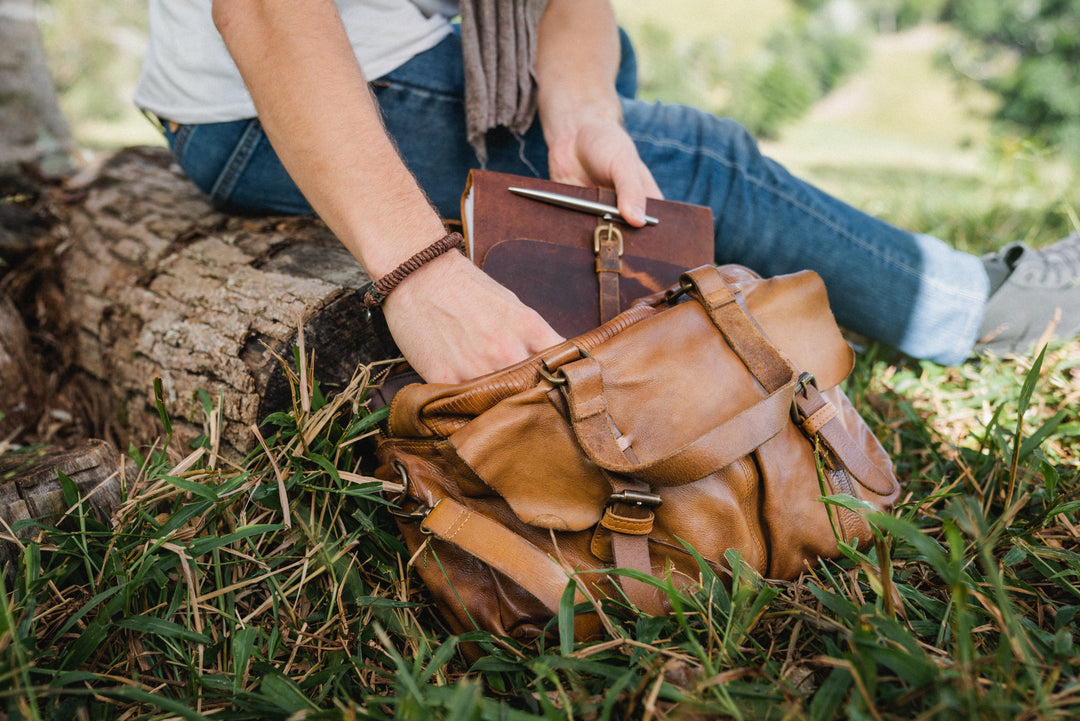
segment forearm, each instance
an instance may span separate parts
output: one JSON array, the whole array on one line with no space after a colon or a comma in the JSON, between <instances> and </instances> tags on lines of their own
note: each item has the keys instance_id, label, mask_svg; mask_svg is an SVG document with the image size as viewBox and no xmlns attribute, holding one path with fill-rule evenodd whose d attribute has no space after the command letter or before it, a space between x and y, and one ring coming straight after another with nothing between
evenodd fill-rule
<instances>
[{"instance_id":1,"label":"forearm","mask_svg":"<svg viewBox=\"0 0 1080 721\"><path fill-rule=\"evenodd\" d=\"M388 137L332 0L214 0L214 19L252 95L261 123L283 164L315 210L374 278L382 275L440 236L443 227Z\"/></svg>"},{"instance_id":2,"label":"forearm","mask_svg":"<svg viewBox=\"0 0 1080 721\"><path fill-rule=\"evenodd\" d=\"M574 184L612 187L616 190L620 210L629 223L636 226L643 226L646 197L662 197L660 189L640 158L634 143L622 125L622 104L615 89L615 77L621 60L617 25L610 4L605 0L551 0L540 22L536 68L540 119L548 149L549 170L552 180Z\"/></svg>"},{"instance_id":3,"label":"forearm","mask_svg":"<svg viewBox=\"0 0 1080 721\"><path fill-rule=\"evenodd\" d=\"M551 0L540 21L536 66L539 112L549 141L583 117L619 123L621 119L621 110L614 84L620 58L617 26L612 8L607 0Z\"/></svg>"}]
</instances>

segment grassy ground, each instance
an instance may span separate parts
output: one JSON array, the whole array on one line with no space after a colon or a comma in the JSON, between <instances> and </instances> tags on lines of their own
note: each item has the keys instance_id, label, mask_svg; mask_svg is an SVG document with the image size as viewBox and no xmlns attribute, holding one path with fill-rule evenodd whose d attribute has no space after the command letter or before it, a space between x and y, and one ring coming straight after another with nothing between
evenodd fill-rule
<instances>
[{"instance_id":1,"label":"grassy ground","mask_svg":"<svg viewBox=\"0 0 1080 721\"><path fill-rule=\"evenodd\" d=\"M216 455L211 442L192 452L163 445L135 454L142 471L125 481L124 507L109 524L92 519L73 496L64 530L23 535L20 567L0 600L0 695L11 719L367 719L411 718L686 719L1070 719L1080 712L1076 618L1080 600L1078 416L1080 346L1073 343L1038 359L990 360L956 369L894 361L873 348L862 356L848 389L876 433L891 448L905 491L895 514L874 516L875 544L827 563L793 583L765 583L744 569L731 586L706 572L699 587L669 593L683 613L669 618L639 617L618 603L604 605L614 636L601 642L575 643L566 637L546 648L525 648L479 633L448 636L410 573L379 489L361 475L371 461L364 438L378 418L362 411L364 376L327 403L316 387L297 393L297 408L265 423L266 446L235 467ZM488 655L470 666L456 650L463 640L478 642Z\"/></svg>"},{"instance_id":2,"label":"grassy ground","mask_svg":"<svg viewBox=\"0 0 1080 721\"><path fill-rule=\"evenodd\" d=\"M793 583L765 583L745 572L731 585L710 583L672 595L684 613L655 620L609 606L614 637L605 642L526 649L482 635L447 635L410 573L384 502L363 476L372 464L366 437L375 421L363 408L364 377L327 399L296 378L296 407L263 425L266 445L235 466L216 455L211 441L197 450L175 448L162 425L162 444L132 451L141 471L124 482L124 507L106 524L87 515L76 498L62 531L23 529L21 562L0 595L0 717L37 719L351 719L428 718L675 719L1072 719L1080 715L1080 653L1076 644L1080 608L1080 343L1052 346L1045 357L986 359L953 369L901 359L874 345L865 349L846 388L876 434L891 451L906 490L894 514L874 517L875 543L829 563ZM857 204L977 250L1017 236L1044 243L1076 222L1077 197L1045 152L965 124L955 143L935 136L928 155L890 149L925 136L912 119L877 130L833 132L842 121L828 106L793 129L771 152ZM456 650L462 640L478 641L490 655L471 665ZM870 67L881 73L903 67L904 46ZM936 102L931 117L947 128L952 110ZM690 0L670 0L662 9L675 16ZM888 85L881 75L861 93ZM847 155L836 137L853 140Z\"/></svg>"}]
</instances>

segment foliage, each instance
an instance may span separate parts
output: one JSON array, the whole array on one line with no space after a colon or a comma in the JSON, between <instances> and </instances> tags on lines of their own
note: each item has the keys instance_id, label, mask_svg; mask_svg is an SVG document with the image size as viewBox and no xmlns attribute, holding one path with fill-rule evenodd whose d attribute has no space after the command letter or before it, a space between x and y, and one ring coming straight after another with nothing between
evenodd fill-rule
<instances>
[{"instance_id":1,"label":"foliage","mask_svg":"<svg viewBox=\"0 0 1080 721\"><path fill-rule=\"evenodd\" d=\"M877 26L884 31L894 31L915 26L924 22L932 22L939 18L945 6L951 0L862 0L861 4L868 16L876 21ZM812 9L819 8L835 0L795 0L795 4Z\"/></svg>"},{"instance_id":2,"label":"foliage","mask_svg":"<svg viewBox=\"0 0 1080 721\"><path fill-rule=\"evenodd\" d=\"M1080 76L1080 2L1072 0L951 0L947 14L949 21L979 43L984 56L982 66L994 70L984 79L988 86L1000 94L1004 101L998 116L1002 121L1020 127L1042 141L1065 146L1076 157L1080 158Z\"/></svg>"},{"instance_id":3,"label":"foliage","mask_svg":"<svg viewBox=\"0 0 1080 721\"><path fill-rule=\"evenodd\" d=\"M658 23L647 22L634 30L634 40L642 57L642 97L692 104L717 114L734 118L760 137L775 137L783 125L798 118L865 60L868 44L866 28L861 22L862 14L853 6L840 23L836 22L831 4L812 11L792 10L790 19L773 32L759 52L749 60L733 61L727 56L725 43L715 38L701 38L682 42L676 30Z\"/></svg>"},{"instance_id":4,"label":"foliage","mask_svg":"<svg viewBox=\"0 0 1080 721\"><path fill-rule=\"evenodd\" d=\"M146 44L148 22L146 0L36 0L40 27L60 105L80 146L84 148L110 148L138 144L162 144L160 135L135 107L132 98Z\"/></svg>"},{"instance_id":5,"label":"foliage","mask_svg":"<svg viewBox=\"0 0 1080 721\"><path fill-rule=\"evenodd\" d=\"M783 26L766 42L765 51L756 65L741 73L735 85L730 111L731 115L754 133L765 138L776 137L784 124L799 118L818 100L837 86L847 75L860 67L867 55L868 37L859 12L845 21L838 21L827 12L831 4L816 13L794 13L791 22Z\"/></svg>"},{"instance_id":6,"label":"foliage","mask_svg":"<svg viewBox=\"0 0 1080 721\"><path fill-rule=\"evenodd\" d=\"M895 513L873 515L873 546L820 566L793 583L766 583L733 558L734 579L720 579L704 564L699 587L666 591L680 613L659 619L613 610L611 639L578 644L567 638L533 649L478 632L447 636L410 573L381 489L364 475L371 462L367 436L382 415L365 410L366 368L341 394L328 398L294 376L295 408L266 419L266 442L240 463L228 464L207 442L178 461L167 432L162 447L132 452L142 471L126 481L122 508L109 524L91 516L69 486L72 509L59 531L25 522L18 528L21 562L0 596L0 697L10 719L258 719L525 718L954 719L1073 718L1080 710L1080 655L1076 651L1080 558L1075 527L1080 521L1080 370L1076 342L1034 359L988 360L953 369L890 359L878 348L864 352L847 390L891 451L907 490ZM478 643L486 655L470 666L457 651L462 642Z\"/></svg>"}]
</instances>

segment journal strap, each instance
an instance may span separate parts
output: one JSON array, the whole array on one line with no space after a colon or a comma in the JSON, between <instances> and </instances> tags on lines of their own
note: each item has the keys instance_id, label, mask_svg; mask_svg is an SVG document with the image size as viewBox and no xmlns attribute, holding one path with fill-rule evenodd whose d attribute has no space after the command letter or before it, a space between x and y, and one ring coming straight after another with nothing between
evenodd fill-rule
<instances>
[{"instance_id":1,"label":"journal strap","mask_svg":"<svg viewBox=\"0 0 1080 721\"><path fill-rule=\"evenodd\" d=\"M607 322L620 313L620 278L622 270L622 258L624 250L622 233L610 217L603 217L598 220L593 239L593 251L596 258L596 271L599 283L599 303L601 324ZM616 201L614 192L608 189L600 188L598 201L613 206Z\"/></svg>"}]
</instances>

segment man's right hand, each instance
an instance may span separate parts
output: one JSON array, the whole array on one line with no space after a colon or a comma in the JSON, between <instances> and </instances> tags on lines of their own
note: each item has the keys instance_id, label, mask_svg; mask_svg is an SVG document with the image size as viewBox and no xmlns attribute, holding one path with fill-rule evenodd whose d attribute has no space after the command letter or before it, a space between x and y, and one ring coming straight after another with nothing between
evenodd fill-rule
<instances>
[{"instance_id":1,"label":"man's right hand","mask_svg":"<svg viewBox=\"0 0 1080 721\"><path fill-rule=\"evenodd\" d=\"M511 292L486 275L460 253L450 251L410 274L384 301L383 307L389 328L400 350L412 367L428 382L455 383L471 379L512 365L552 346L563 340L538 313L526 306Z\"/></svg>"}]
</instances>

